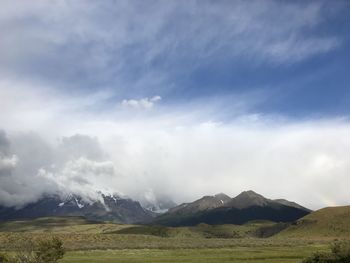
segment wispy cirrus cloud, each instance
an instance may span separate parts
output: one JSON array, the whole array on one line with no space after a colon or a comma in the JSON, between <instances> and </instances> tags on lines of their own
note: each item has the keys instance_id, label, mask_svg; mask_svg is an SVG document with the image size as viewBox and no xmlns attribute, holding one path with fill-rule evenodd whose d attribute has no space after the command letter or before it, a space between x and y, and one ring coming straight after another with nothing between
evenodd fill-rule
<instances>
[{"instance_id":1,"label":"wispy cirrus cloud","mask_svg":"<svg viewBox=\"0 0 350 263\"><path fill-rule=\"evenodd\" d=\"M37 1L29 5L22 3L16 4L12 1L1 2L1 33L7 37L0 43L0 67L2 74L27 76L29 78L38 78L59 86L73 86L80 89L113 88L122 97L143 93L145 97L158 92L165 93L177 88L177 78L189 73L206 64L220 63L224 61L248 61L252 64L293 64L336 49L342 42L342 38L334 34L320 35L318 31L324 23L329 7L325 1L297 2L267 1L237 1L231 2L193 1L178 1L166 4L161 1L106 1L102 3L75 1L55 1L48 3L44 1Z\"/></svg>"}]
</instances>

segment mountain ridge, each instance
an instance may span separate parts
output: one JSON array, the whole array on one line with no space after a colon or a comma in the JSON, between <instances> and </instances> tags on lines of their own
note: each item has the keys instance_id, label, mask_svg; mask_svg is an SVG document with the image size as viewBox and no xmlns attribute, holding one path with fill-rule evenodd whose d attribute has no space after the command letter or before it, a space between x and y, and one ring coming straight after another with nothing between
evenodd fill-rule
<instances>
[{"instance_id":1,"label":"mountain ridge","mask_svg":"<svg viewBox=\"0 0 350 263\"><path fill-rule=\"evenodd\" d=\"M64 197L56 194L52 195L43 195L38 201L30 203L21 208L7 207L0 207L0 220L7 220L29 218L34 218L50 216L83 216L90 220L111 221L121 223L126 223L149 222L155 215L154 213L143 208L140 203L129 198L122 197L115 194L104 194L98 191L99 199L92 201L88 201L80 196L75 194L69 194Z\"/></svg>"},{"instance_id":2,"label":"mountain ridge","mask_svg":"<svg viewBox=\"0 0 350 263\"><path fill-rule=\"evenodd\" d=\"M201 223L216 224L243 224L248 221L255 220L269 220L277 222L292 222L310 213L310 210L296 203L283 199L271 200L251 190L244 191L232 198L222 192L211 196L207 195L199 199L189 203L184 203L169 209L166 213L160 214L144 207L139 202L117 194L110 194L99 192L97 200L88 200L78 195L72 193L63 197L59 195L48 195L44 196L36 202L31 203L19 209L14 208L0 207L0 220L4 220L45 217L48 216L83 216L90 220L109 221L120 223L139 223L162 224L171 226L184 225L193 225Z\"/></svg>"},{"instance_id":3,"label":"mountain ridge","mask_svg":"<svg viewBox=\"0 0 350 263\"><path fill-rule=\"evenodd\" d=\"M225 194L221 193L211 196L204 196L201 198L191 203L184 203L170 209L167 213L172 213L182 211L186 211L190 213L192 213L198 211L202 211L219 207L227 203L231 198Z\"/></svg>"},{"instance_id":4,"label":"mountain ridge","mask_svg":"<svg viewBox=\"0 0 350 263\"><path fill-rule=\"evenodd\" d=\"M157 217L153 220L153 224L162 224L171 226L194 225L201 223L214 224L243 224L252 220L269 220L277 222L292 222L310 213L310 210L294 202L282 199L277 199L275 200L269 199L251 190L247 191L244 191L235 197L231 198L224 194L221 194L227 197L225 201L219 202L217 196L219 195L209 196L205 196L191 203L185 203L171 209L164 214Z\"/></svg>"}]
</instances>

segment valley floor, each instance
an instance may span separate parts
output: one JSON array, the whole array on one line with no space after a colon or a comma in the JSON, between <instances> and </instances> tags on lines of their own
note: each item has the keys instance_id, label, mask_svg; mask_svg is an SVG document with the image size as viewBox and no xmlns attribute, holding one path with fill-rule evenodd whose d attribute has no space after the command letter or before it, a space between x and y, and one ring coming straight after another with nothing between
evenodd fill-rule
<instances>
[{"instance_id":1,"label":"valley floor","mask_svg":"<svg viewBox=\"0 0 350 263\"><path fill-rule=\"evenodd\" d=\"M155 263L192 262L221 263L232 262L241 263L245 262L260 263L300 263L302 259L317 251L329 249L325 245L319 246L276 247L241 247L231 248L209 249L171 249L173 250L148 249L107 250L80 251L68 252L61 263L93 263L97 262L102 263L117 263L121 262L134 263L145 263L149 262Z\"/></svg>"},{"instance_id":2,"label":"valley floor","mask_svg":"<svg viewBox=\"0 0 350 263\"><path fill-rule=\"evenodd\" d=\"M339 236L326 234L320 236L314 235L302 235L298 231L299 236L278 235L268 238L257 238L254 233L263 226L271 230L271 222L258 222L241 225L222 225L212 226L203 224L193 227L176 227L122 225L118 224L89 222L82 218L71 217L43 218L33 220L11 221L0 223L0 251L12 254L25 249L28 245L54 236L60 239L67 251L61 263L120 263L147 263L199 262L210 263L241 262L264 263L299 263L306 257L317 251L325 251L330 250L330 244Z\"/></svg>"}]
</instances>

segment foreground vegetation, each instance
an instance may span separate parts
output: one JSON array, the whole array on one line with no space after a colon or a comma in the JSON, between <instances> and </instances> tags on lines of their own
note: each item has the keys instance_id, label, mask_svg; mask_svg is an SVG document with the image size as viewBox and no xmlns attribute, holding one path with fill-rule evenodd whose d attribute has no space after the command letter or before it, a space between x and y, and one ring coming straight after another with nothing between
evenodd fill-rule
<instances>
[{"instance_id":1,"label":"foreground vegetation","mask_svg":"<svg viewBox=\"0 0 350 263\"><path fill-rule=\"evenodd\" d=\"M305 263L349 263L350 261L350 242L348 241L343 241L341 242L337 241L331 245L331 252L321 252L319 251L315 253L311 256L307 258L302 262Z\"/></svg>"},{"instance_id":2,"label":"foreground vegetation","mask_svg":"<svg viewBox=\"0 0 350 263\"><path fill-rule=\"evenodd\" d=\"M185 238L167 238L147 235L117 234L55 234L55 236L62 240L64 245L67 250L101 250L112 249L168 249L223 248L246 247L288 247L314 245L327 245L327 241L320 240L318 241L311 241L299 239L272 239L250 238ZM16 250L21 249L26 242L30 241L34 242L48 237L48 234L14 233L0 233L0 250Z\"/></svg>"},{"instance_id":3,"label":"foreground vegetation","mask_svg":"<svg viewBox=\"0 0 350 263\"><path fill-rule=\"evenodd\" d=\"M223 225L213 226L202 224L195 227L179 227L145 226L125 225L106 223L98 223L89 221L79 217L68 217L64 218L44 218L26 221L11 221L0 224L0 249L5 250L13 250L20 249L25 244L29 242L36 242L50 235L54 235L62 240L67 250L85 250L108 249L137 249L141 248L156 249L221 248L244 246L274 246L305 245L309 241L282 239L284 240L262 239L256 237L257 230L263 228L269 227L274 223L268 222L252 222L248 224L240 226L236 225Z\"/></svg>"},{"instance_id":4,"label":"foreground vegetation","mask_svg":"<svg viewBox=\"0 0 350 263\"><path fill-rule=\"evenodd\" d=\"M64 257L65 251L62 241L55 237L50 238L52 239L43 239L35 243L31 242L24 244L22 248L11 253L0 253L0 263L56 263Z\"/></svg>"},{"instance_id":5,"label":"foreground vegetation","mask_svg":"<svg viewBox=\"0 0 350 263\"><path fill-rule=\"evenodd\" d=\"M192 227L168 227L158 226L124 225L89 221L80 217L60 217L56 218L42 218L34 220L12 221L0 223L0 251L13 258L24 250L27 244L39 244L44 240L57 240L62 241L66 253L63 259L56 258L56 261L43 261L47 262L72 262L78 263L101 262L105 263L114 262L210 262L271 262L299 263L308 256L306 263L317 262L349 262L347 261L313 261L321 257L325 258L333 256L330 244L333 239L329 236L315 238L315 236L292 238L286 236L284 229L289 226L265 221L257 221L242 225L220 225L214 226L203 224ZM38 258L37 252L41 250L35 247L29 255ZM268 238L260 238L272 235L282 229L281 233ZM12 261L22 263L27 262L36 263L41 261Z\"/></svg>"},{"instance_id":6,"label":"foreground vegetation","mask_svg":"<svg viewBox=\"0 0 350 263\"><path fill-rule=\"evenodd\" d=\"M124 262L137 263L143 263L147 262L158 263L190 262L223 263L230 262L241 263L245 262L260 263L300 263L302 259L308 256L313 252L321 249L325 251L325 247L312 246L308 247L300 246L298 247L241 247L229 248L207 249L177 249L165 250L153 249L123 250L95 251L76 251L67 253L62 263L91 263L95 262L112 263Z\"/></svg>"}]
</instances>

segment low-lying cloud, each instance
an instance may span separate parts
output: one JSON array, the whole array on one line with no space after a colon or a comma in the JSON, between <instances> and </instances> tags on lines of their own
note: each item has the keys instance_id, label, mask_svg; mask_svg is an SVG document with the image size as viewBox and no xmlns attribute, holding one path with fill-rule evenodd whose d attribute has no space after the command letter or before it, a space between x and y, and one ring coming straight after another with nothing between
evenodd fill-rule
<instances>
[{"instance_id":1,"label":"low-lying cloud","mask_svg":"<svg viewBox=\"0 0 350 263\"><path fill-rule=\"evenodd\" d=\"M39 135L32 132L18 134L9 139L2 130L0 141L6 143L6 148L0 147L0 205L15 206L19 207L27 203L35 201L45 194L53 194L66 195L70 193L74 193L79 194L87 200L96 200L98 197L97 190L104 190L106 183L114 174L113 164L109 161L104 160L104 154L100 147L96 138L82 135L76 135L69 137L64 137L55 143L50 143L43 140ZM99 184L100 180L104 183Z\"/></svg>"},{"instance_id":2,"label":"low-lying cloud","mask_svg":"<svg viewBox=\"0 0 350 263\"><path fill-rule=\"evenodd\" d=\"M178 202L189 201L203 195L224 192L230 195L237 195L241 190L252 189L272 198L282 197L297 201L312 208L333 205L347 204L350 164L350 159L347 153L350 149L350 124L343 120L302 122L296 123L265 123L261 118L249 123L236 122L226 123L199 123L181 127L175 123L165 128L159 120L144 122L119 122L100 123L101 136L76 135L61 138L55 142L46 142L37 134L9 136L7 150L1 153L0 201L2 205L14 205L19 206L39 198L42 194L53 193L65 194L72 192L83 195L88 201L97 198L96 191L115 192L128 195L134 198L144 200L151 196L167 196ZM109 132L103 132L106 128Z\"/></svg>"},{"instance_id":3,"label":"low-lying cloud","mask_svg":"<svg viewBox=\"0 0 350 263\"><path fill-rule=\"evenodd\" d=\"M32 87L12 81L13 91L2 88L2 99L8 102L0 107L5 114L0 115L0 122L3 126L0 135L0 204L11 206L19 206L38 199L42 194L77 192L89 200L96 198L96 191L118 192L140 200L170 197L177 202L190 201L203 195L224 192L233 196L246 189L252 189L270 198L287 198L313 208L329 205L347 204L350 166L349 152L350 148L350 124L347 118L336 119L292 120L282 116L264 115L249 107L258 99L250 97L237 97L237 104L245 107L223 107L226 99L218 98L221 103L210 100L172 106L160 105L149 111L136 111L130 108L113 107L98 113L90 110L91 105L98 105L106 101L98 97L71 97L41 93ZM26 101L13 95L15 90L31 94ZM235 104L235 99L230 97L230 105ZM45 119L41 110L41 106L45 108ZM227 110L230 114L230 119L225 118Z\"/></svg>"}]
</instances>

